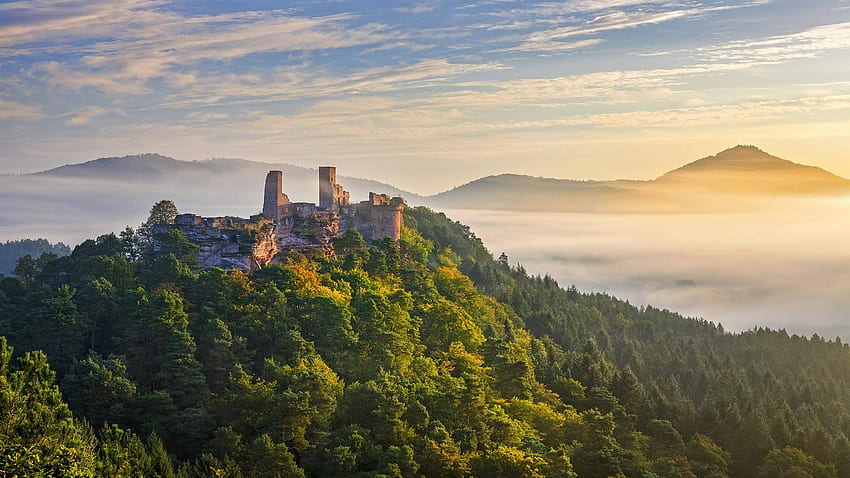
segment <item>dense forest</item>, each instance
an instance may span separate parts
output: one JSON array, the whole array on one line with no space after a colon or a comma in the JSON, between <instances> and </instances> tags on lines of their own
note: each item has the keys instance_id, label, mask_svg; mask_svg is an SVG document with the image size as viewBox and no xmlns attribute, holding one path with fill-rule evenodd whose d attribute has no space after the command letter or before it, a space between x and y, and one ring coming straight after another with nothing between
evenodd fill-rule
<instances>
[{"instance_id":1,"label":"dense forest","mask_svg":"<svg viewBox=\"0 0 850 478\"><path fill-rule=\"evenodd\" d=\"M52 244L45 239L21 239L23 240L7 241L4 243L0 243L0 274L11 275L19 259L25 256L29 256L32 258L38 258L43 254L54 254L57 256L65 256L71 254L71 248L67 245L61 242Z\"/></svg>"},{"instance_id":2,"label":"dense forest","mask_svg":"<svg viewBox=\"0 0 850 478\"><path fill-rule=\"evenodd\" d=\"M401 240L367 244L353 231L334 241L335 255L288 255L283 262L248 274L220 270L198 271L197 248L175 231L162 238L155 252L143 235L129 229L82 243L68 256L24 257L12 277L0 278L0 367L0 476L340 477L850 477L850 348L837 340L791 336L782 331L758 330L732 335L715 324L648 307L638 308L609 296L564 289L549 277L532 277L503 255L496 260L467 227L424 208L407 209Z\"/></svg>"}]
</instances>

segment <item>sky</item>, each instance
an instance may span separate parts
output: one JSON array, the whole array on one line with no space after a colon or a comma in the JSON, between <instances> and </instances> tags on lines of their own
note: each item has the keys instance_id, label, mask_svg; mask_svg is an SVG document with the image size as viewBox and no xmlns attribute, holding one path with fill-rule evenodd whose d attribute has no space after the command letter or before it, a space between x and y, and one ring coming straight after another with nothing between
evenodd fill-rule
<instances>
[{"instance_id":1,"label":"sky","mask_svg":"<svg viewBox=\"0 0 850 478\"><path fill-rule=\"evenodd\" d=\"M0 172L22 173L108 156L155 152L186 160L226 157L312 166L334 164L343 174L380 180L422 194L436 193L484 175L508 172L573 179L653 178L682 164L738 144L754 144L772 154L850 175L850 0L705 0L447 1L297 0L293 1L31 0L0 2Z\"/></svg>"}]
</instances>

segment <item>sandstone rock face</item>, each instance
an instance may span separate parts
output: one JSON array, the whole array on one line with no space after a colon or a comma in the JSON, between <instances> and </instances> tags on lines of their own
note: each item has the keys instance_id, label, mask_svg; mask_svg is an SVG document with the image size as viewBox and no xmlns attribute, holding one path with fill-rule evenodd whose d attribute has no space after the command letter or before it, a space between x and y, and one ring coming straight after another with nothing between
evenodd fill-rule
<instances>
[{"instance_id":1,"label":"sandstone rock face","mask_svg":"<svg viewBox=\"0 0 850 478\"><path fill-rule=\"evenodd\" d=\"M189 241L201 247L199 258L203 271L216 267L230 270L234 269L248 272L280 260L282 253L291 252L333 254L332 239L353 228L368 242L384 239L398 240L400 236L404 203L403 198L371 193L368 200L355 204L350 203L348 192L336 182L336 170L332 167L322 167L319 174L320 204L301 202L291 202L283 190L283 177L281 171L269 171L265 181L263 214L248 219L232 217L203 217L192 214L177 215L174 225L158 225L154 231L154 237L173 228L180 230Z\"/></svg>"},{"instance_id":2,"label":"sandstone rock face","mask_svg":"<svg viewBox=\"0 0 850 478\"><path fill-rule=\"evenodd\" d=\"M258 238L252 250L251 256L252 260L252 267L260 268L270 263L277 256L280 251L277 242L276 229L272 224L262 236Z\"/></svg>"},{"instance_id":3,"label":"sandstone rock face","mask_svg":"<svg viewBox=\"0 0 850 478\"><path fill-rule=\"evenodd\" d=\"M216 267L230 270L234 269L248 272L271 262L279 252L276 239L276 228L271 222L263 218L249 219L226 217L205 218L191 214L178 215L173 226L157 226L154 234L165 232L171 228L176 228L191 242L199 246L201 250L198 255L203 271Z\"/></svg>"},{"instance_id":4,"label":"sandstone rock face","mask_svg":"<svg viewBox=\"0 0 850 478\"><path fill-rule=\"evenodd\" d=\"M231 270L249 272L279 260L282 252L320 253L329 254L333 252L332 239L339 235L339 221L337 215L317 213L314 207L310 214L303 217L298 215L291 216L286 223L276 225L262 216L258 216L250 219L223 217L206 218L190 214L179 215L173 225L158 225L154 232L156 236L174 228L178 229L189 241L199 246L201 250L198 255L202 270L208 270L215 267Z\"/></svg>"}]
</instances>

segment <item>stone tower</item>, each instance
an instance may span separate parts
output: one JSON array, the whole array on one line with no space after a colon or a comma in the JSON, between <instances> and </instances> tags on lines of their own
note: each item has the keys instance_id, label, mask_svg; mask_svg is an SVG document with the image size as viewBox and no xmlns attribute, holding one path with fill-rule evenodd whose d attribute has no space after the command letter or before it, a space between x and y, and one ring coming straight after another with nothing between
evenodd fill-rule
<instances>
[{"instance_id":1,"label":"stone tower","mask_svg":"<svg viewBox=\"0 0 850 478\"><path fill-rule=\"evenodd\" d=\"M400 237L404 206L404 200L400 197L395 197L391 199L384 195L370 193L371 225L371 239L372 241L388 238L398 241Z\"/></svg>"},{"instance_id":2,"label":"stone tower","mask_svg":"<svg viewBox=\"0 0 850 478\"><path fill-rule=\"evenodd\" d=\"M319 208L326 210L334 210L335 203L334 199L336 186L336 167L319 167Z\"/></svg>"},{"instance_id":3,"label":"stone tower","mask_svg":"<svg viewBox=\"0 0 850 478\"><path fill-rule=\"evenodd\" d=\"M350 197L348 192L340 185L336 183L336 167L319 167L319 209L338 213L341 206L348 206L350 203Z\"/></svg>"},{"instance_id":4,"label":"stone tower","mask_svg":"<svg viewBox=\"0 0 850 478\"><path fill-rule=\"evenodd\" d=\"M265 184L263 210L263 214L267 219L271 220L276 224L280 222L279 209L280 206L289 202L287 197L283 193L283 172L278 170L268 171Z\"/></svg>"}]
</instances>

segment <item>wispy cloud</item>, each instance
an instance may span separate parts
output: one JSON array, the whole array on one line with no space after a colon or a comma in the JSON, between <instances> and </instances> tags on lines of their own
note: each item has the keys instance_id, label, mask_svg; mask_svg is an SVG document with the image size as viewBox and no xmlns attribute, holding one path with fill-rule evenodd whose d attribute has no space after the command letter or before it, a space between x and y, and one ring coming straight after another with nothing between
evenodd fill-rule
<instances>
[{"instance_id":1,"label":"wispy cloud","mask_svg":"<svg viewBox=\"0 0 850 478\"><path fill-rule=\"evenodd\" d=\"M825 95L827 96L809 97L781 98L769 100L653 111L644 111L591 115L581 118L575 118L564 121L571 125L610 128L653 128L662 127L667 128L755 123L786 120L792 115L819 112L833 111L850 109L850 95Z\"/></svg>"},{"instance_id":2,"label":"wispy cloud","mask_svg":"<svg viewBox=\"0 0 850 478\"><path fill-rule=\"evenodd\" d=\"M90 106L92 107L87 107L78 112L73 114L66 122L67 125L85 125L90 123L93 119L110 114L117 114L123 116L125 115L124 111L118 108L105 108L97 106Z\"/></svg>"},{"instance_id":3,"label":"wispy cloud","mask_svg":"<svg viewBox=\"0 0 850 478\"><path fill-rule=\"evenodd\" d=\"M185 73L186 68L206 62L224 62L258 53L315 51L378 44L385 41L399 41L402 36L380 24L369 23L354 27L347 24L355 16L346 14L307 18L293 16L282 10L241 12L214 15L188 16L159 9L160 3L140 0L94 3L62 2L67 10L63 16L57 17L57 5L45 4L24 11L29 21L0 28L0 55L13 56L41 51L66 56L67 60L54 60L35 64L30 70L36 79L43 79L49 84L77 90L87 87L118 93L138 93L146 91L147 82L155 77L174 83L193 83L194 75Z\"/></svg>"},{"instance_id":4,"label":"wispy cloud","mask_svg":"<svg viewBox=\"0 0 850 478\"><path fill-rule=\"evenodd\" d=\"M173 108L211 104L245 104L261 102L273 102L336 97L347 95L369 95L423 89L440 86L451 87L450 81L460 76L477 72L494 71L508 68L500 63L453 63L443 59L427 59L407 66L369 68L343 75L337 75L311 65L283 68L261 76L251 74L218 76L202 79L181 93L175 94L165 106Z\"/></svg>"},{"instance_id":5,"label":"wispy cloud","mask_svg":"<svg viewBox=\"0 0 850 478\"><path fill-rule=\"evenodd\" d=\"M826 95L824 96L793 98L780 98L767 100L681 108L598 114L580 115L558 118L539 120L497 122L477 125L482 131L515 130L522 129L531 130L549 128L579 127L629 129L708 127L716 125L752 124L770 121L786 121L794 115L846 110L850 110L850 95Z\"/></svg>"},{"instance_id":6,"label":"wispy cloud","mask_svg":"<svg viewBox=\"0 0 850 478\"><path fill-rule=\"evenodd\" d=\"M374 155L384 140L394 143L409 141L455 142L460 138L497 138L507 132L527 132L532 135L547 131L612 130L637 130L660 129L667 131L686 128L757 124L783 123L832 112L850 110L850 94L826 94L808 96L709 104L704 101L683 101L683 107L648 109L610 113L581 114L560 105L554 117L535 119L509 119L492 122L493 114L480 115L481 111L503 111L503 106L483 103L476 108L463 104L451 107L452 101L437 104L425 102L416 103L377 96L370 96L320 101L294 114L271 113L261 109L253 110L237 117L228 117L225 123L219 123L220 116L195 115L191 124L160 125L136 125L131 130L122 125L106 129L110 136L133 134L158 135L160 131L211 138L226 138L233 130L249 132L249 138L234 139L232 144L247 148L261 138L265 144L298 143L299 148L311 149L308 144L349 145L349 152ZM527 141L517 136L517 148Z\"/></svg>"},{"instance_id":7,"label":"wispy cloud","mask_svg":"<svg viewBox=\"0 0 850 478\"><path fill-rule=\"evenodd\" d=\"M432 1L428 2L424 1L419 1L416 5L401 7L397 7L393 9L393 11L402 13L415 14L420 14L432 12L438 9L440 5L438 1Z\"/></svg>"},{"instance_id":8,"label":"wispy cloud","mask_svg":"<svg viewBox=\"0 0 850 478\"><path fill-rule=\"evenodd\" d=\"M605 42L601 39L590 39L574 41L563 41L563 39L555 36L546 37L545 35L541 35L535 38L531 38L519 45L496 51L507 51L556 52L570 50L575 50L594 46Z\"/></svg>"},{"instance_id":9,"label":"wispy cloud","mask_svg":"<svg viewBox=\"0 0 850 478\"><path fill-rule=\"evenodd\" d=\"M841 62L850 50L850 22L847 11L814 3L804 16L788 17L789 2L714 0L619 0L531 1L484 0L460 5L440 0L402 1L380 6L358 0L300 1L265 11L260 3L178 2L171 0L30 0L0 3L0 140L6 150L25 150L36 138L55 137L56 148L32 153L32 157L60 157L69 145L122 155L130 145L152 145L190 154L300 158L305 157L422 158L424 154L483 158L498 148L511 158L534 158L529 138L547 136L555 144L568 135L636 134L646 128L677 130L700 124L777 125L786 117L811 118L844 112L847 70Z\"/></svg>"},{"instance_id":10,"label":"wispy cloud","mask_svg":"<svg viewBox=\"0 0 850 478\"><path fill-rule=\"evenodd\" d=\"M602 11L620 9L627 7L649 7L663 5L680 7L682 3L668 0L578 0L566 2L546 2L532 3L518 7L502 9L498 8L488 12L490 16L500 18L531 21L539 23L562 23L569 20L577 20L575 14L584 13L593 13Z\"/></svg>"},{"instance_id":11,"label":"wispy cloud","mask_svg":"<svg viewBox=\"0 0 850 478\"><path fill-rule=\"evenodd\" d=\"M70 46L72 41L110 37L132 29L138 25L154 25L161 21L166 22L173 20L173 15L157 10L164 2L152 0L94 0L90 1L68 0L33 0L12 2L0 5L0 10L6 18L5 24L0 27L0 54L7 55L25 54L55 48L61 45Z\"/></svg>"},{"instance_id":12,"label":"wispy cloud","mask_svg":"<svg viewBox=\"0 0 850 478\"><path fill-rule=\"evenodd\" d=\"M597 44L599 40L584 40L585 44L580 41L570 41L575 37L599 34L604 32L634 28L705 15L711 13L754 5L751 3L733 6L699 6L691 8L679 8L677 4L659 1L655 2L649 1L611 0L613 1L589 1L563 4L545 4L536 8L534 12L544 18L547 23L554 23L551 17L568 13L606 10L618 7L649 4L660 4L666 8L652 12L641 11L617 10L601 13L585 21L583 17L569 17L563 21L563 25L532 32L523 42L506 50L527 51L554 51L573 48L569 45L590 46Z\"/></svg>"},{"instance_id":13,"label":"wispy cloud","mask_svg":"<svg viewBox=\"0 0 850 478\"><path fill-rule=\"evenodd\" d=\"M739 41L713 46L701 48L698 51L710 60L721 62L761 63L780 63L805 58L815 58L831 50L838 50L850 48L850 22L821 25L801 32L787 35L774 36L758 40Z\"/></svg>"},{"instance_id":14,"label":"wispy cloud","mask_svg":"<svg viewBox=\"0 0 850 478\"><path fill-rule=\"evenodd\" d=\"M635 103L658 97L659 93L670 96L672 87L684 85L688 79L749 68L749 65L721 64L706 64L678 68L612 71L548 78L530 78L502 81L484 81L459 83L456 91L435 95L430 101L437 104L472 107L498 107L559 104L564 102L621 103Z\"/></svg>"},{"instance_id":15,"label":"wispy cloud","mask_svg":"<svg viewBox=\"0 0 850 478\"><path fill-rule=\"evenodd\" d=\"M33 121L47 117L42 112L40 107L28 105L13 101L5 100L0 97L0 119L7 119Z\"/></svg>"}]
</instances>

